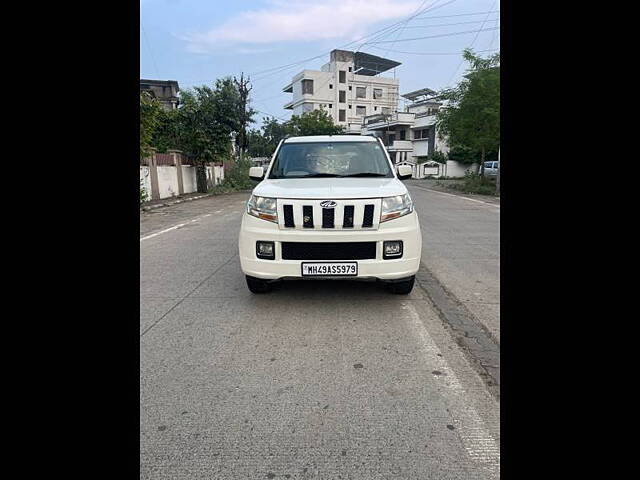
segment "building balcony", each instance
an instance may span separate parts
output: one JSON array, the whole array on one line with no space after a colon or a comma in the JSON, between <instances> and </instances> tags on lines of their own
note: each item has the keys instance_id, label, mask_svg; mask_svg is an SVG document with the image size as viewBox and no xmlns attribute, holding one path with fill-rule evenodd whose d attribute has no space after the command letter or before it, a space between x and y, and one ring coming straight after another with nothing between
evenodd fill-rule
<instances>
[{"instance_id":1,"label":"building balcony","mask_svg":"<svg viewBox=\"0 0 640 480\"><path fill-rule=\"evenodd\" d=\"M436 115L417 114L416 117L415 122L410 128L414 129L419 128L430 126L435 124L437 119Z\"/></svg>"},{"instance_id":2,"label":"building balcony","mask_svg":"<svg viewBox=\"0 0 640 480\"><path fill-rule=\"evenodd\" d=\"M391 126L402 125L408 125L410 126L414 124L416 114L409 112L395 112L391 114L382 114L370 115L363 118L363 123L368 130L383 129Z\"/></svg>"},{"instance_id":3,"label":"building balcony","mask_svg":"<svg viewBox=\"0 0 640 480\"><path fill-rule=\"evenodd\" d=\"M412 141L408 140L395 140L389 144L385 144L388 151L409 151L413 150L413 145Z\"/></svg>"}]
</instances>

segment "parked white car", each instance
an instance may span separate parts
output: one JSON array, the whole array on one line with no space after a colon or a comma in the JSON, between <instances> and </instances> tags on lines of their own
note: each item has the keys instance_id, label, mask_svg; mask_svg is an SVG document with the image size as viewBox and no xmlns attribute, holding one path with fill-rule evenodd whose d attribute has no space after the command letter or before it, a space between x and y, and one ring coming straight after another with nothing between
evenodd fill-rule
<instances>
[{"instance_id":1,"label":"parked white car","mask_svg":"<svg viewBox=\"0 0 640 480\"><path fill-rule=\"evenodd\" d=\"M497 161L488 161L484 163L484 175L487 176L497 176L498 172L499 162Z\"/></svg>"},{"instance_id":2,"label":"parked white car","mask_svg":"<svg viewBox=\"0 0 640 480\"><path fill-rule=\"evenodd\" d=\"M339 279L378 280L388 283L391 292L407 295L412 290L421 259L421 233L418 218L406 186L400 180L412 177L411 166L394 167L381 141L373 136L323 136L293 137L280 142L265 173L263 167L251 167L250 177L261 182L254 188L243 216L239 239L240 262L249 290L255 294L270 291L272 282L287 279Z\"/></svg>"}]
</instances>

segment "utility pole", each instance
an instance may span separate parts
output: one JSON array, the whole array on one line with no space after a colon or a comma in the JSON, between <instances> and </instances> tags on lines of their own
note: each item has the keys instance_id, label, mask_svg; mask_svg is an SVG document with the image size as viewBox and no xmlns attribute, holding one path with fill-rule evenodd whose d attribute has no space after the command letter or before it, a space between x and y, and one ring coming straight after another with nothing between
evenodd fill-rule
<instances>
[{"instance_id":1,"label":"utility pole","mask_svg":"<svg viewBox=\"0 0 640 480\"><path fill-rule=\"evenodd\" d=\"M253 112L247 110L247 106L249 94L252 88L248 77L245 81L243 71L241 74L240 80L234 77L234 82L238 90L240 98L239 112L240 122L240 130L236 138L237 153L241 158L246 151L247 147L247 138L246 131L247 125Z\"/></svg>"}]
</instances>

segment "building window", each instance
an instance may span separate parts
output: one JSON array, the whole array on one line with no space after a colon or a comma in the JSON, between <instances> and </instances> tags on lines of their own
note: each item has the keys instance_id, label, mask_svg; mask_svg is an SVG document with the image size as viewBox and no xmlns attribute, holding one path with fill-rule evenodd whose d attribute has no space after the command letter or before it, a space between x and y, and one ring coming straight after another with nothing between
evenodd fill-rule
<instances>
[{"instance_id":1,"label":"building window","mask_svg":"<svg viewBox=\"0 0 640 480\"><path fill-rule=\"evenodd\" d=\"M329 89L333 89L333 85L331 84L329 84Z\"/></svg>"},{"instance_id":2,"label":"building window","mask_svg":"<svg viewBox=\"0 0 640 480\"><path fill-rule=\"evenodd\" d=\"M352 107L351 103L350 105L349 103L348 108L351 109Z\"/></svg>"},{"instance_id":3,"label":"building window","mask_svg":"<svg viewBox=\"0 0 640 480\"><path fill-rule=\"evenodd\" d=\"M382 114L388 115L389 113L390 115L390 108L388 107L381 107Z\"/></svg>"},{"instance_id":4,"label":"building window","mask_svg":"<svg viewBox=\"0 0 640 480\"><path fill-rule=\"evenodd\" d=\"M378 88L374 88L373 91L373 98L376 99L382 99L382 89Z\"/></svg>"},{"instance_id":5,"label":"building window","mask_svg":"<svg viewBox=\"0 0 640 480\"><path fill-rule=\"evenodd\" d=\"M351 72L352 72L352 67L348 67L348 71Z\"/></svg>"},{"instance_id":6,"label":"building window","mask_svg":"<svg viewBox=\"0 0 640 480\"><path fill-rule=\"evenodd\" d=\"M374 106L374 111L377 111L378 107L376 106Z\"/></svg>"},{"instance_id":7,"label":"building window","mask_svg":"<svg viewBox=\"0 0 640 480\"><path fill-rule=\"evenodd\" d=\"M339 72L339 83L346 83L346 72L341 70Z\"/></svg>"},{"instance_id":8,"label":"building window","mask_svg":"<svg viewBox=\"0 0 640 480\"><path fill-rule=\"evenodd\" d=\"M332 108L332 104L329 104L329 108Z\"/></svg>"},{"instance_id":9,"label":"building window","mask_svg":"<svg viewBox=\"0 0 640 480\"><path fill-rule=\"evenodd\" d=\"M406 130L402 129L404 130L400 130L400 140L405 140L406 138Z\"/></svg>"},{"instance_id":10,"label":"building window","mask_svg":"<svg viewBox=\"0 0 640 480\"><path fill-rule=\"evenodd\" d=\"M348 90L351 91L352 91L352 86L348 86Z\"/></svg>"},{"instance_id":11,"label":"building window","mask_svg":"<svg viewBox=\"0 0 640 480\"><path fill-rule=\"evenodd\" d=\"M366 114L366 107L364 106L356 106L356 114L360 116L365 116Z\"/></svg>"},{"instance_id":12,"label":"building window","mask_svg":"<svg viewBox=\"0 0 640 480\"><path fill-rule=\"evenodd\" d=\"M429 138L429 129L422 129L420 130L415 130L414 133L414 139L425 139Z\"/></svg>"},{"instance_id":13,"label":"building window","mask_svg":"<svg viewBox=\"0 0 640 480\"><path fill-rule=\"evenodd\" d=\"M342 103L346 103L346 93L344 90L340 90L339 93L339 102Z\"/></svg>"},{"instance_id":14,"label":"building window","mask_svg":"<svg viewBox=\"0 0 640 480\"><path fill-rule=\"evenodd\" d=\"M339 121L342 122L346 121L346 112L344 109L340 109L339 112Z\"/></svg>"},{"instance_id":15,"label":"building window","mask_svg":"<svg viewBox=\"0 0 640 480\"><path fill-rule=\"evenodd\" d=\"M366 98L366 87L356 87L356 98Z\"/></svg>"},{"instance_id":16,"label":"building window","mask_svg":"<svg viewBox=\"0 0 640 480\"><path fill-rule=\"evenodd\" d=\"M313 80L309 79L306 79L302 80L302 94L313 94Z\"/></svg>"}]
</instances>

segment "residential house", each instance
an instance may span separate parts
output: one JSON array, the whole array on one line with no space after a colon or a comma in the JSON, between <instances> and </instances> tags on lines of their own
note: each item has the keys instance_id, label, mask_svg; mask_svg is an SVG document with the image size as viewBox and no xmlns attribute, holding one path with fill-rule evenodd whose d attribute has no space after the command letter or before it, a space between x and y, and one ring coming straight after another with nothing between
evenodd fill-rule
<instances>
[{"instance_id":1,"label":"residential house","mask_svg":"<svg viewBox=\"0 0 640 480\"><path fill-rule=\"evenodd\" d=\"M158 100L162 107L168 110L176 109L179 104L179 100L178 96L179 88L178 82L174 80L158 80L140 79L140 90L141 92L145 91Z\"/></svg>"},{"instance_id":2,"label":"residential house","mask_svg":"<svg viewBox=\"0 0 640 480\"><path fill-rule=\"evenodd\" d=\"M380 137L386 147L393 162L397 165L408 165L412 167L414 172L414 178L423 178L429 176L437 176L460 177L465 175L465 171L477 169L476 165L469 167L454 161L448 161L444 164L428 161L427 157L435 151L439 151L446 154L449 150L447 143L436 133L436 115L443 103L438 100L437 93L429 88L424 88L401 96L408 102L402 112L369 115L363 119L361 133L367 135L374 135Z\"/></svg>"},{"instance_id":3,"label":"residential house","mask_svg":"<svg viewBox=\"0 0 640 480\"><path fill-rule=\"evenodd\" d=\"M292 98L283 108L292 110L297 115L317 109L325 109L331 116L335 124L344 126L348 134L360 134L363 119L368 116L378 114L391 114L397 110L399 85L399 80L378 75L398 66L398 62L362 52L355 52L335 49L330 54L330 61L319 70L304 70L293 77L291 82L283 88L283 92L292 93Z\"/></svg>"}]
</instances>

